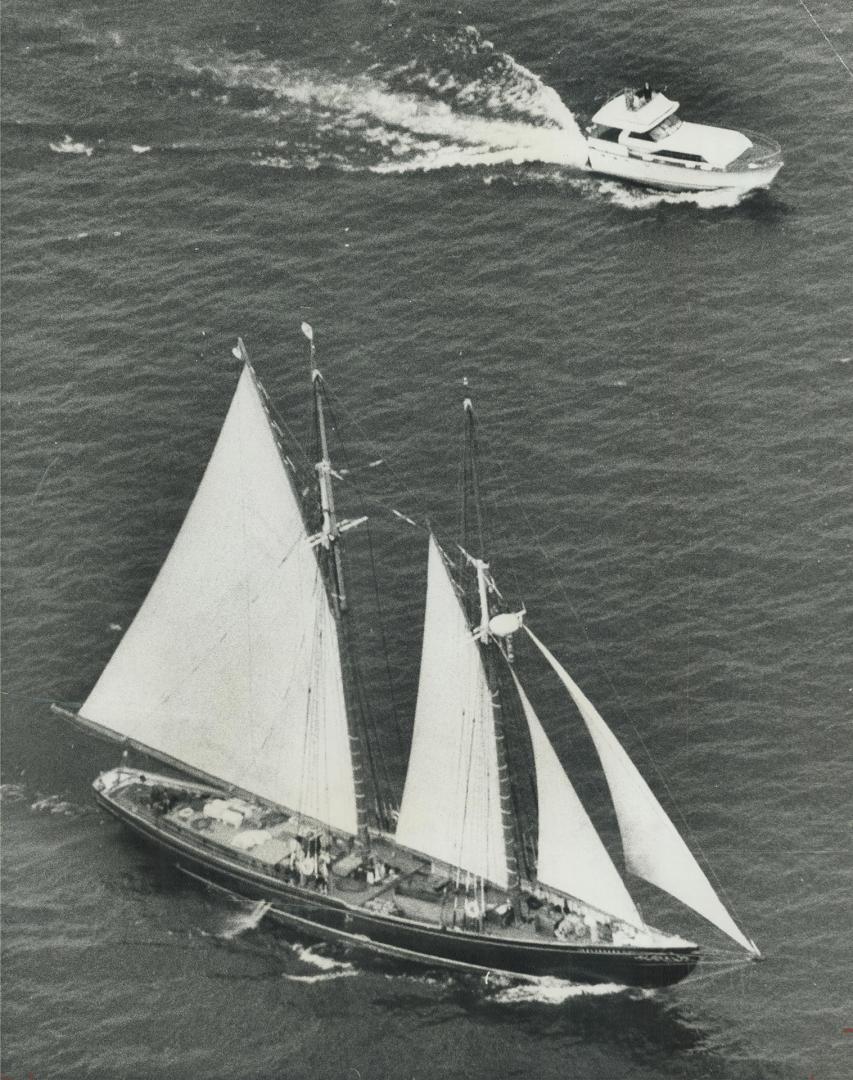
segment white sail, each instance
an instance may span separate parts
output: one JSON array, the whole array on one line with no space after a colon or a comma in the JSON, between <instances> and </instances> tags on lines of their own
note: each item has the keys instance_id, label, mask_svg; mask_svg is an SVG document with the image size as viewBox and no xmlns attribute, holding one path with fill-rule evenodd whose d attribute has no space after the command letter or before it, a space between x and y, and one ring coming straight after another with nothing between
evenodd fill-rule
<instances>
[{"instance_id":1,"label":"white sail","mask_svg":"<svg viewBox=\"0 0 853 1080\"><path fill-rule=\"evenodd\" d=\"M531 736L536 773L538 804L537 878L544 885L560 890L626 922L639 927L643 920L558 758L514 671L512 675L520 698Z\"/></svg>"},{"instance_id":2,"label":"white sail","mask_svg":"<svg viewBox=\"0 0 853 1080\"><path fill-rule=\"evenodd\" d=\"M399 843L505 887L508 876L499 787L494 717L491 695L479 651L435 539L430 537L425 627L412 748L396 836Z\"/></svg>"},{"instance_id":3,"label":"white sail","mask_svg":"<svg viewBox=\"0 0 853 1080\"><path fill-rule=\"evenodd\" d=\"M757 948L739 929L661 805L596 709L548 649L528 627L524 628L557 674L577 706L595 744L610 791L621 833L626 865L631 872L663 889L697 912L750 952L757 953Z\"/></svg>"},{"instance_id":4,"label":"white sail","mask_svg":"<svg viewBox=\"0 0 853 1080\"><path fill-rule=\"evenodd\" d=\"M251 367L245 366L205 475L172 548L145 601L79 715L222 780L351 834L357 831L355 793L336 625L290 478L283 466Z\"/></svg>"}]
</instances>

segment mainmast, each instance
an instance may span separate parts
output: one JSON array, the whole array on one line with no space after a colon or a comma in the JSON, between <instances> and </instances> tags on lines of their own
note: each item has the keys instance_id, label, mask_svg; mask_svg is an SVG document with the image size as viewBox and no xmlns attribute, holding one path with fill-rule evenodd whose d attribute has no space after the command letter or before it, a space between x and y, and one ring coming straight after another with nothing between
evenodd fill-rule
<instances>
[{"instance_id":1,"label":"mainmast","mask_svg":"<svg viewBox=\"0 0 853 1080\"><path fill-rule=\"evenodd\" d=\"M466 378L463 383L466 393L463 403L465 434L462 485L462 536L465 543L469 544L468 500L469 490L473 500L476 530L476 555L463 548L463 555L477 575L479 610L479 625L474 632L480 644L485 663L486 678L491 696L494 721L502 821L505 844L509 892L517 892L520 884L519 857L522 847L518 812L510 779L505 732L504 712L498 680L495 650L499 647L490 628L489 588L492 584L489 572L489 563L483 558L484 550L483 523L479 487L475 413Z\"/></svg>"},{"instance_id":2,"label":"mainmast","mask_svg":"<svg viewBox=\"0 0 853 1080\"><path fill-rule=\"evenodd\" d=\"M301 330L308 341L315 414L320 446L320 459L315 465L319 484L322 524L320 533L312 537L312 542L321 545L327 554L327 559L332 611L338 626L344 693L349 729L359 836L364 842L368 840L366 799L364 779L362 735L363 721L356 685L356 676L347 620L348 603L346 594L342 553L340 541L342 533L364 522L366 517L338 522L335 507L332 479L335 474L330 461L326 428L322 375L315 365L315 350L313 328L306 322L302 322ZM375 770L370 764L376 788Z\"/></svg>"}]
</instances>

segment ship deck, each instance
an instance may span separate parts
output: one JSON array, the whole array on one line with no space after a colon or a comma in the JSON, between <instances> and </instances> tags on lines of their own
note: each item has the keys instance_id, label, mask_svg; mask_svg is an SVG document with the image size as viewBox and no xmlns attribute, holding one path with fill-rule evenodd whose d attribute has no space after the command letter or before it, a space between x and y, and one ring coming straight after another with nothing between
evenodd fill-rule
<instances>
[{"instance_id":1,"label":"ship deck","mask_svg":"<svg viewBox=\"0 0 853 1080\"><path fill-rule=\"evenodd\" d=\"M532 886L514 906L508 893L487 884L476 916L466 909L466 895L454 886L450 870L397 845L388 834L372 833L368 849L354 838L337 835L302 817L202 785L126 770L124 778L110 786L108 799L148 822L153 830L171 833L192 845L223 856L280 883L283 888L310 892L330 903L436 928L515 941L586 946L660 948L682 947L692 944L648 927L638 932L600 916L583 918L584 906L580 901L556 902L558 897L535 895ZM318 852L321 844L329 853L327 874L307 873L300 863L307 851ZM374 868L379 876L371 880L368 872Z\"/></svg>"}]
</instances>

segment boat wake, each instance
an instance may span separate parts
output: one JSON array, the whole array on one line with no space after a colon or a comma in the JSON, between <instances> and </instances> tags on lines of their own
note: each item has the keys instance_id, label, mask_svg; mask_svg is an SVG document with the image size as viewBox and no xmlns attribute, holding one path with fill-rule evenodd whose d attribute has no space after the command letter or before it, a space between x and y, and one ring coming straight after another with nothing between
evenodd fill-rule
<instances>
[{"instance_id":1,"label":"boat wake","mask_svg":"<svg viewBox=\"0 0 853 1080\"><path fill-rule=\"evenodd\" d=\"M299 974L283 973L282 977L289 981L311 984L335 980L340 978L356 976L359 972L355 966L344 961L339 961L298 944L293 944L292 949L300 963L318 969L316 974Z\"/></svg>"},{"instance_id":2,"label":"boat wake","mask_svg":"<svg viewBox=\"0 0 853 1080\"><path fill-rule=\"evenodd\" d=\"M90 813L90 808L78 805L57 794L46 795L29 790L24 784L14 783L6 783L0 786L0 802L11 804L29 803L29 808L32 812L70 817L79 817Z\"/></svg>"},{"instance_id":3,"label":"boat wake","mask_svg":"<svg viewBox=\"0 0 853 1080\"><path fill-rule=\"evenodd\" d=\"M322 71L301 69L255 54L200 58L184 54L177 61L190 82L189 93L245 110L246 117L288 127L288 139L277 140L272 152L256 154L253 164L287 169L329 166L344 170L395 173L539 162L580 169L586 164L586 145L575 118L553 89L469 27L434 48L432 56L395 66L379 60L354 75L333 76Z\"/></svg>"},{"instance_id":4,"label":"boat wake","mask_svg":"<svg viewBox=\"0 0 853 1080\"><path fill-rule=\"evenodd\" d=\"M600 997L628 993L632 995L650 996L654 991L643 991L620 984L614 983L586 984L545 977L533 983L517 984L501 990L490 997L491 1001L503 1004L531 1003L549 1005L559 1005L573 998L586 997Z\"/></svg>"},{"instance_id":5,"label":"boat wake","mask_svg":"<svg viewBox=\"0 0 853 1080\"><path fill-rule=\"evenodd\" d=\"M704 210L710 210L735 207L741 203L751 192L736 189L724 189L712 191L682 192L655 190L623 184L616 180L595 180L599 195L621 208L633 211L644 211L667 205L692 205Z\"/></svg>"}]
</instances>

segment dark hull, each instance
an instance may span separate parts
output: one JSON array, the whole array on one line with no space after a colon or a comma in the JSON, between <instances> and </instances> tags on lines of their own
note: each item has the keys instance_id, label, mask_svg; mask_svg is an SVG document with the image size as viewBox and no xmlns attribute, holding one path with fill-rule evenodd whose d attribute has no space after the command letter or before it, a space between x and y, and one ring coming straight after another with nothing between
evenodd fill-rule
<instances>
[{"instance_id":1,"label":"dark hull","mask_svg":"<svg viewBox=\"0 0 853 1080\"><path fill-rule=\"evenodd\" d=\"M159 826L157 822L136 812L96 789L95 796L100 805L142 836L158 845L181 870L251 900L267 901L273 906L269 914L308 937L345 943L353 948L382 953L407 961L459 970L499 973L523 978L554 977L574 981L658 988L676 983L691 973L700 958L696 946L668 948L638 948L539 942L446 929L360 908L333 897L288 884L224 850Z\"/></svg>"}]
</instances>

